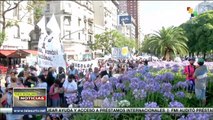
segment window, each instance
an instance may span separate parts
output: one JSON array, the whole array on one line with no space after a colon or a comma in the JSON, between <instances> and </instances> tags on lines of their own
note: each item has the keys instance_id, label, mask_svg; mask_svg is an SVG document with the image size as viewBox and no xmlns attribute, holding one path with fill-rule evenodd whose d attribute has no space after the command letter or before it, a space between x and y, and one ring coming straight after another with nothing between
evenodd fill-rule
<instances>
[{"instance_id":1,"label":"window","mask_svg":"<svg viewBox=\"0 0 213 120\"><path fill-rule=\"evenodd\" d=\"M92 41L92 36L90 34L88 37L88 41Z\"/></svg>"},{"instance_id":2,"label":"window","mask_svg":"<svg viewBox=\"0 0 213 120\"><path fill-rule=\"evenodd\" d=\"M63 37L67 40L70 40L71 38L71 31L67 30L66 29L64 36L66 37Z\"/></svg>"},{"instance_id":3,"label":"window","mask_svg":"<svg viewBox=\"0 0 213 120\"><path fill-rule=\"evenodd\" d=\"M78 25L80 28L81 19L79 17L78 21Z\"/></svg>"},{"instance_id":4,"label":"window","mask_svg":"<svg viewBox=\"0 0 213 120\"><path fill-rule=\"evenodd\" d=\"M46 12L50 12L50 4L47 4L46 8Z\"/></svg>"},{"instance_id":5,"label":"window","mask_svg":"<svg viewBox=\"0 0 213 120\"><path fill-rule=\"evenodd\" d=\"M20 38L20 27L18 26L14 26L15 31L14 36L14 38Z\"/></svg>"},{"instance_id":6,"label":"window","mask_svg":"<svg viewBox=\"0 0 213 120\"><path fill-rule=\"evenodd\" d=\"M64 16L64 25L71 25L71 16Z\"/></svg>"},{"instance_id":7,"label":"window","mask_svg":"<svg viewBox=\"0 0 213 120\"><path fill-rule=\"evenodd\" d=\"M81 34L79 32L78 34L78 38L80 41L81 37L80 38Z\"/></svg>"}]
</instances>

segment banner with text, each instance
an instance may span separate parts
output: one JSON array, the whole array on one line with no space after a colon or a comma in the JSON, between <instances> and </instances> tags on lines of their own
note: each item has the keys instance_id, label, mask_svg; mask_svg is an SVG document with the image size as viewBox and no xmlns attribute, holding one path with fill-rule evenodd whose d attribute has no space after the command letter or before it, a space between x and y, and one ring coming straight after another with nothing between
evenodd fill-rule
<instances>
[{"instance_id":1,"label":"banner with text","mask_svg":"<svg viewBox=\"0 0 213 120\"><path fill-rule=\"evenodd\" d=\"M54 15L52 15L52 16L49 22L48 22L46 27L51 30L51 33L48 35L46 31L45 24L45 17L42 18L38 24L41 30L41 35L39 40L38 49L38 65L41 67L66 67L66 63L63 54L64 56L63 48L59 38L60 30L58 24Z\"/></svg>"}]
</instances>

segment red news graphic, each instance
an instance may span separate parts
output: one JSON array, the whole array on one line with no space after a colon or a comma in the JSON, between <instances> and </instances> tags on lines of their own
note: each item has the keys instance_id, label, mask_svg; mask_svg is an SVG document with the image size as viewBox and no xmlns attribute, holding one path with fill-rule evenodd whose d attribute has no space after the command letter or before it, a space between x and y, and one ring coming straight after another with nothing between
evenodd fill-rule
<instances>
[{"instance_id":1,"label":"red news graphic","mask_svg":"<svg viewBox=\"0 0 213 120\"><path fill-rule=\"evenodd\" d=\"M19 96L19 100L25 100L38 101L45 101L46 100L46 96Z\"/></svg>"}]
</instances>

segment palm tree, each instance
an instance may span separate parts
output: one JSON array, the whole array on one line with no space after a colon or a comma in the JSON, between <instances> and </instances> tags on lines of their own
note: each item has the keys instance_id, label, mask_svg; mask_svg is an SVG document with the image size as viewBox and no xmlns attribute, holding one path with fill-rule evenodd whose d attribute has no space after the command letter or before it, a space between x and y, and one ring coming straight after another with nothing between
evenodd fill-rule
<instances>
[{"instance_id":1,"label":"palm tree","mask_svg":"<svg viewBox=\"0 0 213 120\"><path fill-rule=\"evenodd\" d=\"M188 48L186 42L189 40L184 36L184 32L181 28L175 27L171 26L173 27L166 28L162 27L162 29L158 31L157 31L153 34L150 37L146 43L146 48L148 48L154 52L155 54L159 54L163 56L163 60L169 60L173 59L172 56L173 55L178 55L176 54L182 55L186 55L188 52Z\"/></svg>"}]
</instances>

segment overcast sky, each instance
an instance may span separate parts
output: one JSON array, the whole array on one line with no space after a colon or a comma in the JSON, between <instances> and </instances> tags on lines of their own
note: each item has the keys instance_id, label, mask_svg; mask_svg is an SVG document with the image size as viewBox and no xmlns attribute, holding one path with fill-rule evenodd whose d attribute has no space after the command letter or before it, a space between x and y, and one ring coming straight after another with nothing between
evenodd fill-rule
<instances>
[{"instance_id":1,"label":"overcast sky","mask_svg":"<svg viewBox=\"0 0 213 120\"><path fill-rule=\"evenodd\" d=\"M203 1L192 1L186 0L184 1L141 1L141 23L142 31L144 34L153 33L153 32L162 28L162 26L168 27L173 25L176 26L177 26L185 22L190 19L190 15L187 11L187 7L190 7L195 8L196 6L197 5Z\"/></svg>"}]
</instances>

